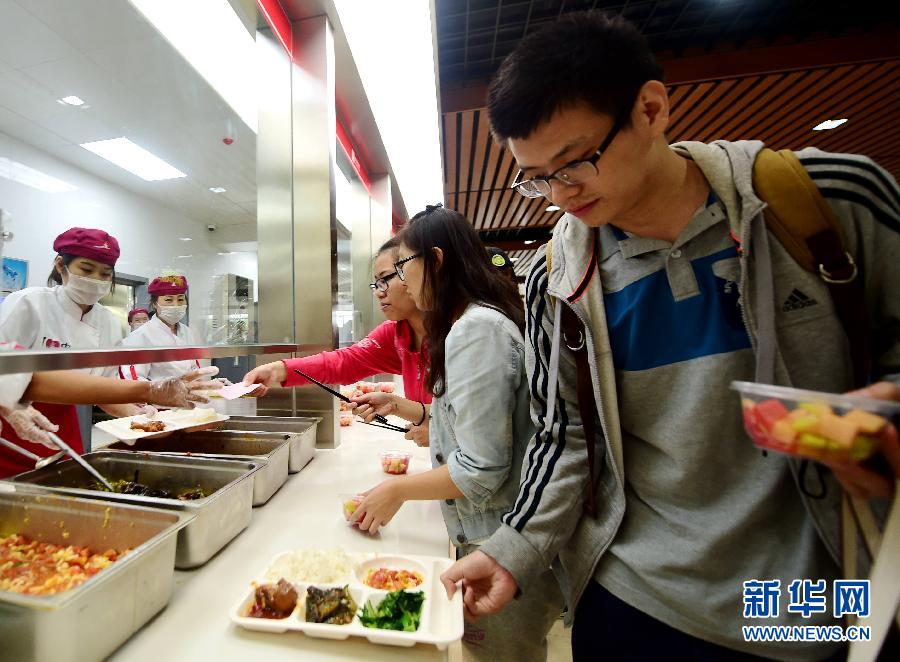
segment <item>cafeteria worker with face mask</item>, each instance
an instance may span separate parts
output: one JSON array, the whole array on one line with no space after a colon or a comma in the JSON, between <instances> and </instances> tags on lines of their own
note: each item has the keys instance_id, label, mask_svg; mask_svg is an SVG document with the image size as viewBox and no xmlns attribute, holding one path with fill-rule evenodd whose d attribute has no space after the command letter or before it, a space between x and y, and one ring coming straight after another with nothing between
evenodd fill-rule
<instances>
[{"instance_id":1,"label":"cafeteria worker with face mask","mask_svg":"<svg viewBox=\"0 0 900 662\"><path fill-rule=\"evenodd\" d=\"M115 316L98 302L111 289L115 266L120 254L118 241L103 230L74 227L60 234L52 244L56 254L47 287L30 287L10 294L0 307L0 341L28 349L40 350L57 348L86 349L112 348L121 341L123 334L121 326ZM35 403L34 407L59 427L58 435L78 452L82 452L83 446L75 408L71 405ZM7 439L41 456L52 454L55 450L20 440L11 428L3 433ZM105 411L115 417L135 415L141 412L139 405L102 405ZM90 375L117 376L116 367L88 369ZM0 456L0 471L4 459Z\"/></svg>"},{"instance_id":2,"label":"cafeteria worker with face mask","mask_svg":"<svg viewBox=\"0 0 900 662\"><path fill-rule=\"evenodd\" d=\"M155 278L148 287L151 310L155 313L147 323L134 330L121 344L126 347L164 347L202 345L189 327L182 322L188 307L188 281L183 275L168 275ZM143 364L124 365L119 368L120 377L133 380L159 380L182 375L199 367L197 360L186 360Z\"/></svg>"}]
</instances>

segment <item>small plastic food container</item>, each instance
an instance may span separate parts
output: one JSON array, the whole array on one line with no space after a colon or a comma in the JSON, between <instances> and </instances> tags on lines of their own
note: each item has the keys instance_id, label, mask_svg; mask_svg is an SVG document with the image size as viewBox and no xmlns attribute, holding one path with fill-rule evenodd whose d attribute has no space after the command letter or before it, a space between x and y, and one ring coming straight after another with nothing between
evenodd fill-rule
<instances>
[{"instance_id":1,"label":"small plastic food container","mask_svg":"<svg viewBox=\"0 0 900 662\"><path fill-rule=\"evenodd\" d=\"M880 443L878 436L891 421L900 415L900 403L747 382L734 381L730 387L740 392L744 427L749 437L758 447L786 454L832 462L862 462L875 453Z\"/></svg>"},{"instance_id":2,"label":"small plastic food container","mask_svg":"<svg viewBox=\"0 0 900 662\"><path fill-rule=\"evenodd\" d=\"M339 495L341 502L343 515L346 521L350 523L358 507L364 498L362 495L346 493Z\"/></svg>"},{"instance_id":3,"label":"small plastic food container","mask_svg":"<svg viewBox=\"0 0 900 662\"><path fill-rule=\"evenodd\" d=\"M389 450L380 452L382 469L385 473L393 475L399 475L407 473L412 455L407 452L396 450Z\"/></svg>"}]
</instances>

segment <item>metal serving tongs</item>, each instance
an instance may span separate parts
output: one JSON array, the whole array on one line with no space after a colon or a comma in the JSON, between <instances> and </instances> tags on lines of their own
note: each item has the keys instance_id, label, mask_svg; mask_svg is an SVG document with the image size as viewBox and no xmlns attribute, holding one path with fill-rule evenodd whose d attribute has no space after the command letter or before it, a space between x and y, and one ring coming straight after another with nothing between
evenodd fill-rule
<instances>
[{"instance_id":1,"label":"metal serving tongs","mask_svg":"<svg viewBox=\"0 0 900 662\"><path fill-rule=\"evenodd\" d=\"M3 446L35 462L35 469L40 469L53 463L66 456L65 451L60 451L48 457L42 457L5 439L0 438L0 446Z\"/></svg>"},{"instance_id":2,"label":"metal serving tongs","mask_svg":"<svg viewBox=\"0 0 900 662\"><path fill-rule=\"evenodd\" d=\"M111 484L95 469L91 466L68 445L52 432L46 431L52 440L62 451L46 458L43 458L5 439L0 438L0 445L10 449L34 461L35 461L35 469L40 469L56 461L67 454L70 457L94 478L111 491L115 491Z\"/></svg>"},{"instance_id":3,"label":"metal serving tongs","mask_svg":"<svg viewBox=\"0 0 900 662\"><path fill-rule=\"evenodd\" d=\"M111 492L115 491L112 485L106 479L67 444L55 434L48 431L47 433L55 444L66 454L103 485Z\"/></svg>"}]
</instances>

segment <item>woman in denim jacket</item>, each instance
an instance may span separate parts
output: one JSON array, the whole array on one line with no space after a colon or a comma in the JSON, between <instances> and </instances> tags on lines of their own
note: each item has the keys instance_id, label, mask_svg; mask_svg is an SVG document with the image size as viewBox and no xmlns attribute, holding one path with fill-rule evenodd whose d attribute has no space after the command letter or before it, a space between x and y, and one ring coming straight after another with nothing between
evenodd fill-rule
<instances>
[{"instance_id":1,"label":"woman in denim jacket","mask_svg":"<svg viewBox=\"0 0 900 662\"><path fill-rule=\"evenodd\" d=\"M397 272L418 307L424 311L430 362L427 384L434 395L431 411L431 471L387 480L365 494L355 517L361 529L373 533L389 522L406 500L439 500L448 531L460 557L474 550L500 526L500 517L515 504L525 449L533 434L524 353L524 311L515 285L495 272L475 231L461 214L438 206L417 214L401 234ZM514 605L515 612L467 626L465 641L470 653L483 660L546 660L546 634L562 609L562 596L548 568L538 587L529 588L527 596ZM358 397L361 415L370 418L376 413L401 413L393 406Z\"/></svg>"}]
</instances>

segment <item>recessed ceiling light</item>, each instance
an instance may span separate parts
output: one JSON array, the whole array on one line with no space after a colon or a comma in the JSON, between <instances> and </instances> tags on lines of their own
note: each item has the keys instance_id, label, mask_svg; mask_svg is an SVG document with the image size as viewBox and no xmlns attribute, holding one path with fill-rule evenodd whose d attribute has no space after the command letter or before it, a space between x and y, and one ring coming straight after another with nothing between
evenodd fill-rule
<instances>
[{"instance_id":1,"label":"recessed ceiling light","mask_svg":"<svg viewBox=\"0 0 900 662\"><path fill-rule=\"evenodd\" d=\"M0 177L49 193L58 193L76 191L77 187L26 165L6 157L0 157Z\"/></svg>"},{"instance_id":2,"label":"recessed ceiling light","mask_svg":"<svg viewBox=\"0 0 900 662\"><path fill-rule=\"evenodd\" d=\"M831 130L836 128L842 125L848 121L847 117L841 119L831 120L831 119L824 121L812 128L814 131L818 131Z\"/></svg>"},{"instance_id":3,"label":"recessed ceiling light","mask_svg":"<svg viewBox=\"0 0 900 662\"><path fill-rule=\"evenodd\" d=\"M147 181L156 181L186 177L185 173L172 166L155 155L124 137L87 143L79 145L88 150Z\"/></svg>"},{"instance_id":4,"label":"recessed ceiling light","mask_svg":"<svg viewBox=\"0 0 900 662\"><path fill-rule=\"evenodd\" d=\"M192 258L192 255L179 255L174 257L176 258L174 259L185 259Z\"/></svg>"},{"instance_id":5,"label":"recessed ceiling light","mask_svg":"<svg viewBox=\"0 0 900 662\"><path fill-rule=\"evenodd\" d=\"M523 243L526 245L530 245L536 242L534 241L536 240L525 240Z\"/></svg>"},{"instance_id":6,"label":"recessed ceiling light","mask_svg":"<svg viewBox=\"0 0 900 662\"><path fill-rule=\"evenodd\" d=\"M556 205L551 205L546 208L546 212L552 212L559 211L560 207Z\"/></svg>"},{"instance_id":7,"label":"recessed ceiling light","mask_svg":"<svg viewBox=\"0 0 900 662\"><path fill-rule=\"evenodd\" d=\"M221 187L210 187L209 190L210 191L214 193L221 193L226 192L226 189Z\"/></svg>"},{"instance_id":8,"label":"recessed ceiling light","mask_svg":"<svg viewBox=\"0 0 900 662\"><path fill-rule=\"evenodd\" d=\"M218 252L217 254L221 256L230 255L233 253L229 251L225 252Z\"/></svg>"},{"instance_id":9,"label":"recessed ceiling light","mask_svg":"<svg viewBox=\"0 0 900 662\"><path fill-rule=\"evenodd\" d=\"M77 107L79 106L83 106L85 102L80 98L76 96L72 95L73 96L68 96L58 99L57 102L64 105L68 105Z\"/></svg>"},{"instance_id":10,"label":"recessed ceiling light","mask_svg":"<svg viewBox=\"0 0 900 662\"><path fill-rule=\"evenodd\" d=\"M192 241L192 238L188 237L179 237L179 240L184 241Z\"/></svg>"},{"instance_id":11,"label":"recessed ceiling light","mask_svg":"<svg viewBox=\"0 0 900 662\"><path fill-rule=\"evenodd\" d=\"M211 86L253 132L257 131L256 31L250 34L228 0L193 0L186 2L175 0L130 0L131 3Z\"/></svg>"}]
</instances>

